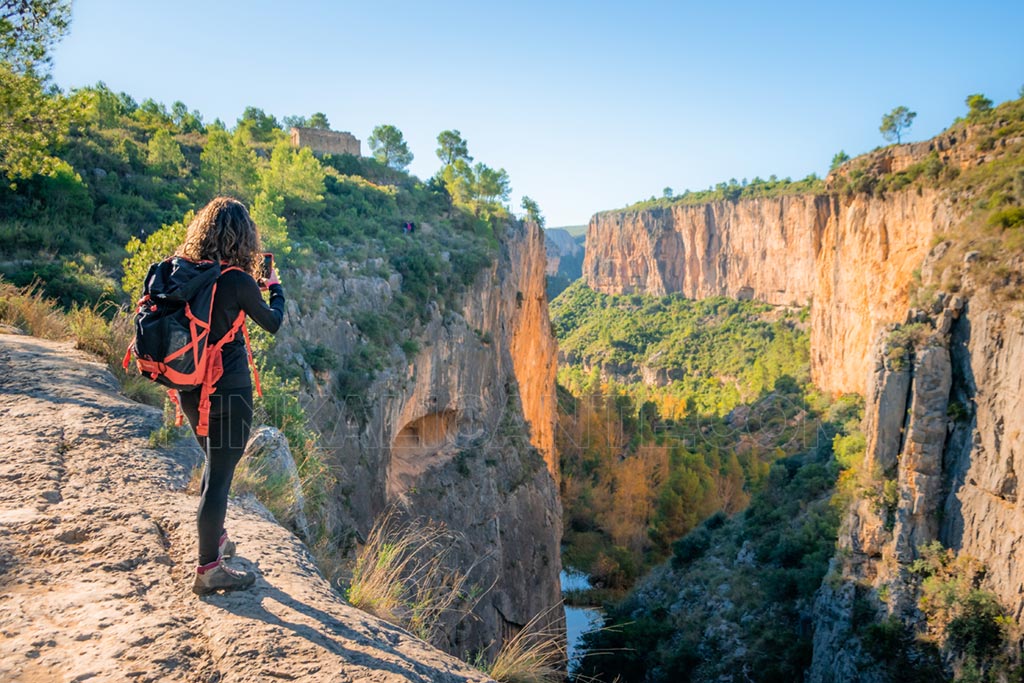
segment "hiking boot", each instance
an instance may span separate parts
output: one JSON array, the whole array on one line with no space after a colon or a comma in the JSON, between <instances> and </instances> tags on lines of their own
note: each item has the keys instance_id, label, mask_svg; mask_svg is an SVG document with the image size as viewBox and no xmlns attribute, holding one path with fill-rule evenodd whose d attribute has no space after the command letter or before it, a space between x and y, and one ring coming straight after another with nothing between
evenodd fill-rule
<instances>
[{"instance_id":1,"label":"hiking boot","mask_svg":"<svg viewBox=\"0 0 1024 683\"><path fill-rule=\"evenodd\" d=\"M223 531L219 541L218 551L219 557L235 557L236 543L228 537L227 531Z\"/></svg>"},{"instance_id":2,"label":"hiking boot","mask_svg":"<svg viewBox=\"0 0 1024 683\"><path fill-rule=\"evenodd\" d=\"M218 590L228 591L246 589L255 583L255 574L230 567L223 559L219 558L218 560L210 564L197 567L195 579L192 589L195 594L202 596Z\"/></svg>"}]
</instances>

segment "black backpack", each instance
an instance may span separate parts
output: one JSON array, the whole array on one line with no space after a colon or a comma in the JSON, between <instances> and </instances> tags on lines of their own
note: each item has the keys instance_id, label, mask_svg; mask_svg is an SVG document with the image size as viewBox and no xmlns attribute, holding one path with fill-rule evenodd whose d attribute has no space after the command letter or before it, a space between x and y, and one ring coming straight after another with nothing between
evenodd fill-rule
<instances>
[{"instance_id":1,"label":"black backpack","mask_svg":"<svg viewBox=\"0 0 1024 683\"><path fill-rule=\"evenodd\" d=\"M138 370L148 378L169 388L169 397L178 406L176 424L183 424L177 391L202 389L199 423L195 433L200 436L207 436L210 403L209 397L223 372L221 353L223 346L235 338L240 329L243 333L251 366L251 353L244 312L240 313L226 334L214 343L210 343L210 325L218 278L225 272L242 269L235 266L223 267L215 261L191 261L178 255L151 266L145 278L143 297L138 301L135 319L135 337L125 353L123 365L127 371L132 354L136 356ZM257 393L261 395L258 376L253 366Z\"/></svg>"}]
</instances>

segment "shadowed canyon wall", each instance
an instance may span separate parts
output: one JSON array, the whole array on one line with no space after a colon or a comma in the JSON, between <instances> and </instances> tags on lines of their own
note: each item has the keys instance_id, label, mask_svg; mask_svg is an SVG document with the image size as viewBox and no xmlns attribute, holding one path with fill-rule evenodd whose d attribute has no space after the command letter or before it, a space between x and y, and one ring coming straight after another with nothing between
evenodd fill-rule
<instances>
[{"instance_id":1,"label":"shadowed canyon wall","mask_svg":"<svg viewBox=\"0 0 1024 683\"><path fill-rule=\"evenodd\" d=\"M431 302L423 320L407 330L415 350L407 353L395 343L367 386L353 393L336 373L315 371L304 358L304 349L323 346L338 356L341 368L367 343L350 321L367 312L383 310L402 287L400 275L377 276L374 265L346 260L346 253L325 254L315 266L289 274L300 290L289 302L289 336L279 340L276 352L303 369L302 400L316 425L338 481L331 503L361 543L375 520L385 510L396 505L411 515L442 522L456 535L457 562L483 594L473 617L451 625L450 651L462 655L498 645L537 614L559 603L561 522L554 451L556 344L550 332L545 293L545 254L543 234L535 224L512 223L500 234L496 261L479 273L471 286L443 309Z\"/></svg>"}]
</instances>

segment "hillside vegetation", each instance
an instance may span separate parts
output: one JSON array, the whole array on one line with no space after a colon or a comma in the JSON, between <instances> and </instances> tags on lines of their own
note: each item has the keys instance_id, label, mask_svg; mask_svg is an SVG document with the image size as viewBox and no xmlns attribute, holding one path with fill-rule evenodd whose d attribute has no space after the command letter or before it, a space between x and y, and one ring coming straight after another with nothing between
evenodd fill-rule
<instances>
[{"instance_id":1,"label":"hillside vegetation","mask_svg":"<svg viewBox=\"0 0 1024 683\"><path fill-rule=\"evenodd\" d=\"M577 671L579 680L677 681L732 680L745 673L749 680L784 683L800 680L810 661L812 646L807 617L816 591L828 569L834 549L842 506L832 495L842 468L833 456L833 442L856 432L861 412L858 401L844 399L823 413L817 439L800 453L775 462L745 511L730 518L718 512L672 546L671 560L644 579L631 595L608 611L607 628L584 636L588 652Z\"/></svg>"},{"instance_id":2,"label":"hillside vegetation","mask_svg":"<svg viewBox=\"0 0 1024 683\"><path fill-rule=\"evenodd\" d=\"M559 374L559 446L566 525L564 563L590 573L599 588L619 592L669 555L673 543L715 512L730 514L743 510L765 481L773 460L802 453L822 439L827 400L810 389L805 311L775 309L763 304L718 298L695 303L679 296L607 295L596 293L579 280L552 303L551 311L563 358Z\"/></svg>"}]
</instances>

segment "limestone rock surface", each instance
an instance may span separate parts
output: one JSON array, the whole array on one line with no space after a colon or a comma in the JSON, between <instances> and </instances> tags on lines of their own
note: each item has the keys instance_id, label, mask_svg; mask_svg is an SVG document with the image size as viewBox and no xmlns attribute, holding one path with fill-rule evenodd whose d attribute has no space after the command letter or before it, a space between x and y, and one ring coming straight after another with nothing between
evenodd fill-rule
<instances>
[{"instance_id":1,"label":"limestone rock surface","mask_svg":"<svg viewBox=\"0 0 1024 683\"><path fill-rule=\"evenodd\" d=\"M163 449L149 446L148 435L161 424L160 412L125 399L107 370L68 344L0 333L0 657L0 680L9 681L319 681L414 681L420 683L486 681L486 676L395 627L348 606L322 577L299 539L278 524L253 500L231 501L227 524L238 544L238 566L258 572L257 584L248 591L199 599L190 592L196 553L194 516L198 498L184 491L192 470L202 455L189 438Z\"/></svg>"}]
</instances>

